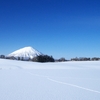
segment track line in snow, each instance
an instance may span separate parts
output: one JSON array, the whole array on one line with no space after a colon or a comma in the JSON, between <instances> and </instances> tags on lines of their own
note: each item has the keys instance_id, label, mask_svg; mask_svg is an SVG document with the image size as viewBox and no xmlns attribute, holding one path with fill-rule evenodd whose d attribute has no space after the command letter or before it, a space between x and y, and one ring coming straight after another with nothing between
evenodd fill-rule
<instances>
[{"instance_id":1,"label":"track line in snow","mask_svg":"<svg viewBox=\"0 0 100 100\"><path fill-rule=\"evenodd\" d=\"M100 95L100 91L94 90L87 88L76 85L64 82L55 80L50 78L46 78L49 80L53 82L66 85L78 88L92 92L99 93Z\"/></svg>"},{"instance_id":2,"label":"track line in snow","mask_svg":"<svg viewBox=\"0 0 100 100\"><path fill-rule=\"evenodd\" d=\"M43 77L48 78L48 76L38 75L40 74L34 74L30 72L26 72L31 75L33 75L39 77Z\"/></svg>"},{"instance_id":3,"label":"track line in snow","mask_svg":"<svg viewBox=\"0 0 100 100\"><path fill-rule=\"evenodd\" d=\"M36 74L30 73L32 72L27 72L28 74L33 75L39 77L43 77L49 80L50 81L57 83L66 85L77 88L81 88L80 89L92 92L100 94L100 91L94 90L88 88L82 87L77 85L64 82L55 80L51 78L48 77L50 76L45 76Z\"/></svg>"}]
</instances>

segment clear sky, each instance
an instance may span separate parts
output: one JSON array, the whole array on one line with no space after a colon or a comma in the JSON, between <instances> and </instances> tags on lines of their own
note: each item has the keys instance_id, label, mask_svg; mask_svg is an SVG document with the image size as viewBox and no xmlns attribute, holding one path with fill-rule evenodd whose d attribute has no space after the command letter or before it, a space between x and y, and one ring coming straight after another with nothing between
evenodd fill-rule
<instances>
[{"instance_id":1,"label":"clear sky","mask_svg":"<svg viewBox=\"0 0 100 100\"><path fill-rule=\"evenodd\" d=\"M0 0L0 54L4 54L6 55L14 51L23 47L30 46L45 54L51 55L55 58L66 57L64 58L69 59L75 57L100 57L100 0Z\"/></svg>"}]
</instances>

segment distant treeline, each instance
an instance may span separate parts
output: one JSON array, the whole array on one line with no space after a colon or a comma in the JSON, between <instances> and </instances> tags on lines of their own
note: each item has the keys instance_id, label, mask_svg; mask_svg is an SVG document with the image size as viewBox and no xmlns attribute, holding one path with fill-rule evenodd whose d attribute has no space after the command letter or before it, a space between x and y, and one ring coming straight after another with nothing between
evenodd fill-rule
<instances>
[{"instance_id":1,"label":"distant treeline","mask_svg":"<svg viewBox=\"0 0 100 100\"><path fill-rule=\"evenodd\" d=\"M71 61L99 61L100 59L100 58L96 57L91 58L83 57L78 58L76 57L77 58L72 58Z\"/></svg>"},{"instance_id":2,"label":"distant treeline","mask_svg":"<svg viewBox=\"0 0 100 100\"><path fill-rule=\"evenodd\" d=\"M10 56L12 57L7 57L4 55L0 55L0 58L4 59L8 59L15 60L27 61L40 62L55 62L54 58L52 56L44 55L40 55L33 58L32 59L30 58L25 59L24 57L18 57Z\"/></svg>"},{"instance_id":3,"label":"distant treeline","mask_svg":"<svg viewBox=\"0 0 100 100\"><path fill-rule=\"evenodd\" d=\"M77 58L79 57L73 58L72 58L69 60L67 60L63 57L59 59L55 59L51 56L45 55L39 55L41 56L37 56L31 59L32 58L28 58L27 61L40 62L58 62L71 61L100 61L100 58L98 57L89 58L87 57L81 57ZM8 57L7 57L4 55L0 55L1 60L2 59L6 59L17 60L25 61L27 60L23 58L25 57L19 57L15 58L14 56Z\"/></svg>"}]
</instances>

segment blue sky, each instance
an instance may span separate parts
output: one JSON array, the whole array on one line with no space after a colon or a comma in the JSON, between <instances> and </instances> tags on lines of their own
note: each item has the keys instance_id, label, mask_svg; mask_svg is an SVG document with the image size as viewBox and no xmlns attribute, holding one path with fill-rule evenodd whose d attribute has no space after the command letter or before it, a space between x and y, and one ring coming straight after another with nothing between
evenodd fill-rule
<instances>
[{"instance_id":1,"label":"blue sky","mask_svg":"<svg viewBox=\"0 0 100 100\"><path fill-rule=\"evenodd\" d=\"M45 54L51 55L55 58L66 57L64 58L69 59L75 57L100 57L100 1L98 0L0 0L0 54L4 54L6 55L16 50L26 46L31 46L36 49Z\"/></svg>"}]
</instances>

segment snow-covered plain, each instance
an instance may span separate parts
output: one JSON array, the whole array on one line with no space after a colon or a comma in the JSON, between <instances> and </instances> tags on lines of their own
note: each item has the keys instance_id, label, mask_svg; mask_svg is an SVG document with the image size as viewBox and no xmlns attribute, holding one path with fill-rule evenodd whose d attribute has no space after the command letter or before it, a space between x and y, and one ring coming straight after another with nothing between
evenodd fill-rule
<instances>
[{"instance_id":1,"label":"snow-covered plain","mask_svg":"<svg viewBox=\"0 0 100 100\"><path fill-rule=\"evenodd\" d=\"M32 62L18 61L10 60L0 59L0 100L100 100L100 61L80 62L71 62L53 63L38 63Z\"/></svg>"}]
</instances>

